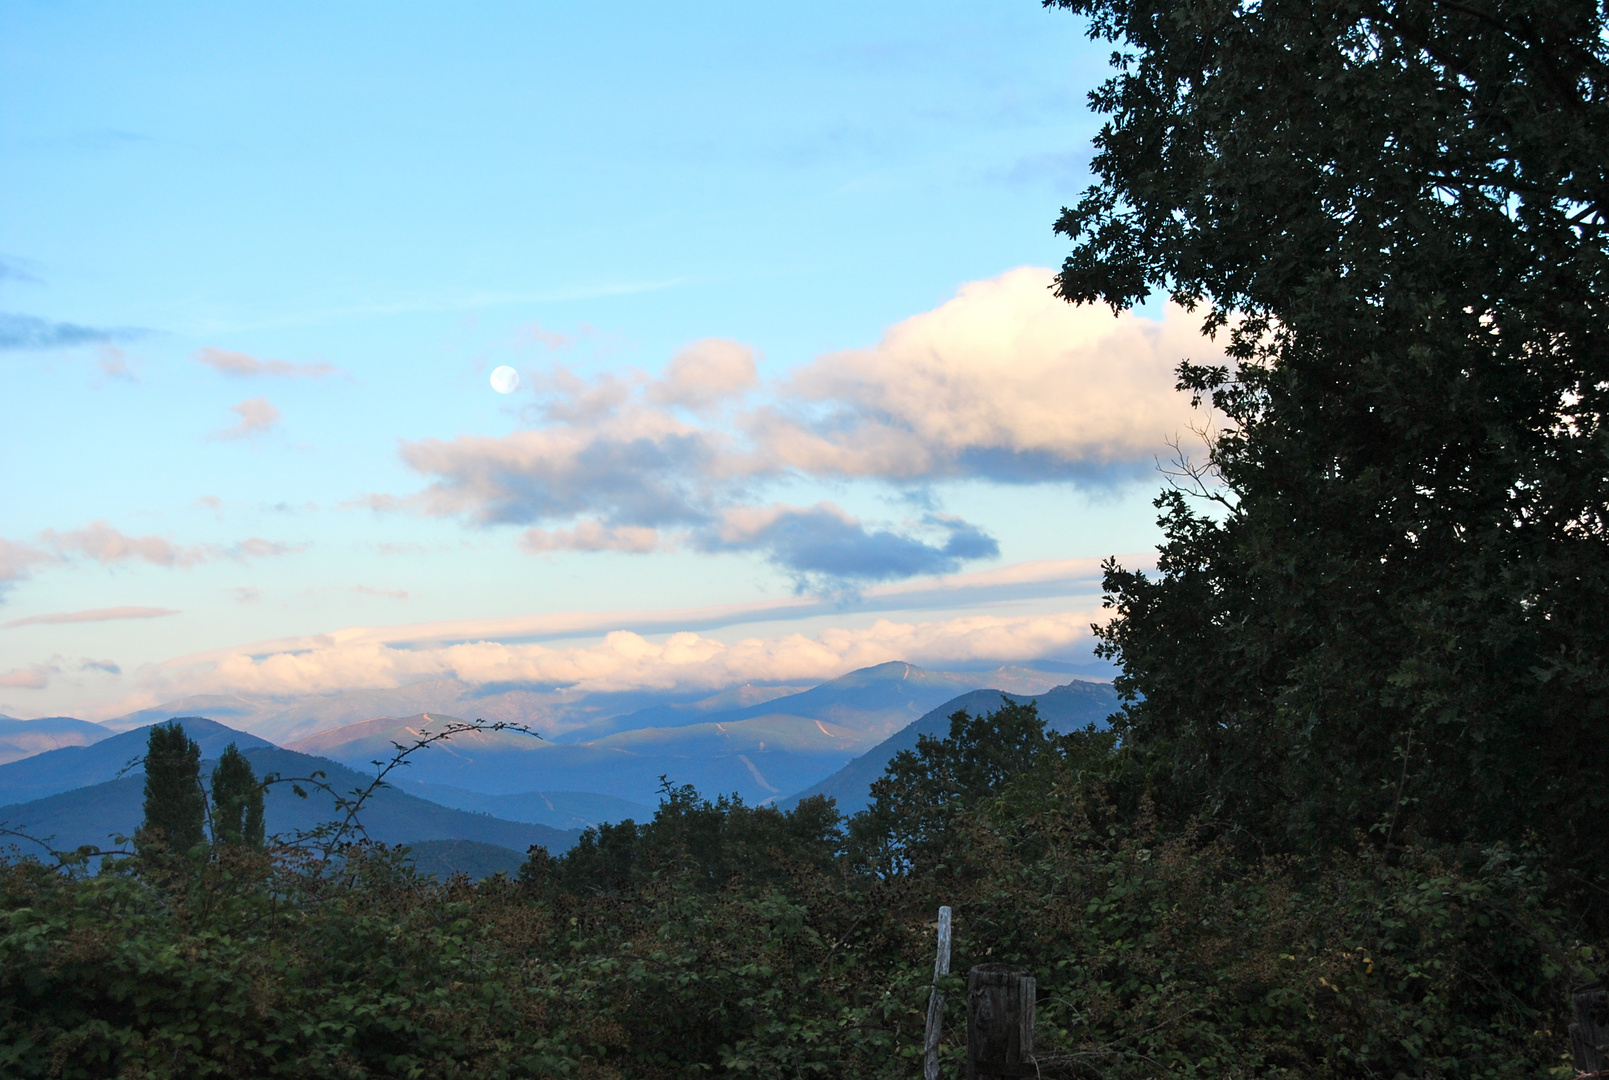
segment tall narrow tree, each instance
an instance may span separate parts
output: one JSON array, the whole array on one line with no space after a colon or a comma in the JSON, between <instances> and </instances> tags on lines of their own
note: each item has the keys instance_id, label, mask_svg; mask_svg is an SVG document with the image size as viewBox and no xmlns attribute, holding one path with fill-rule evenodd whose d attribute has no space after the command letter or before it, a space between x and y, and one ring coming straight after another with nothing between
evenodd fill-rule
<instances>
[{"instance_id":1,"label":"tall narrow tree","mask_svg":"<svg viewBox=\"0 0 1609 1080\"><path fill-rule=\"evenodd\" d=\"M186 852L204 841L206 801L200 782L200 748L176 721L150 729L145 763L144 823L141 831L148 841L159 837L171 851Z\"/></svg>"},{"instance_id":2,"label":"tall narrow tree","mask_svg":"<svg viewBox=\"0 0 1609 1080\"><path fill-rule=\"evenodd\" d=\"M263 790L248 761L232 742L221 756L211 778L213 840L217 842L261 848L264 840L264 813Z\"/></svg>"}]
</instances>

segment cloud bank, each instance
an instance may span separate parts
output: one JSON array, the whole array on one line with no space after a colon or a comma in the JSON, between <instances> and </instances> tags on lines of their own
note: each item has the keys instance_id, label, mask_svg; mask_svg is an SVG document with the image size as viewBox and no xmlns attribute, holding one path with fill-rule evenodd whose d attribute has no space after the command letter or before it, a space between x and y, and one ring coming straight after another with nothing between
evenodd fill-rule
<instances>
[{"instance_id":1,"label":"cloud bank","mask_svg":"<svg viewBox=\"0 0 1609 1080\"><path fill-rule=\"evenodd\" d=\"M926 665L1018 660L1060 652L1089 637L1090 611L1016 617L966 616L928 622L902 622L882 618L864 629L830 628L810 637L797 633L768 638L752 637L729 643L691 631L673 633L658 642L627 630L612 631L590 644L562 647L481 640L430 647L404 646L371 639L315 638L296 647L267 652L251 648L170 662L150 680L157 696L229 692L277 695L322 694L357 689L389 689L432 678L453 678L469 685L512 684L587 692L636 690L715 689L748 682L823 681L855 669L899 659Z\"/></svg>"},{"instance_id":2,"label":"cloud bank","mask_svg":"<svg viewBox=\"0 0 1609 1080\"><path fill-rule=\"evenodd\" d=\"M1051 295L1049 269L1024 268L966 286L942 306L897 324L873 347L824 355L764 387L752 346L716 339L700 340L676 355L658 377L606 374L588 381L560 368L537 386L539 426L500 437L475 435L408 441L400 448L403 461L430 482L412 497L373 495L362 501L373 508L460 517L483 526L522 525L524 549L643 552L684 545L704 552L757 552L803 584L874 581L952 571L965 561L997 555L996 542L975 524L936 514L905 522L862 522L828 501L799 507L763 501L767 486L805 481L868 481L906 490L945 480L1108 483L1147 470L1172 439L1205 420L1174 387L1178 361L1220 356L1188 313L1170 306L1159 322L1098 307L1074 308Z\"/></svg>"},{"instance_id":3,"label":"cloud bank","mask_svg":"<svg viewBox=\"0 0 1609 1080\"><path fill-rule=\"evenodd\" d=\"M327 363L300 364L274 359L260 359L241 352L208 347L198 351L194 356L197 361L222 374L238 378L263 377L291 377L316 378L327 377L338 373L338 369Z\"/></svg>"}]
</instances>

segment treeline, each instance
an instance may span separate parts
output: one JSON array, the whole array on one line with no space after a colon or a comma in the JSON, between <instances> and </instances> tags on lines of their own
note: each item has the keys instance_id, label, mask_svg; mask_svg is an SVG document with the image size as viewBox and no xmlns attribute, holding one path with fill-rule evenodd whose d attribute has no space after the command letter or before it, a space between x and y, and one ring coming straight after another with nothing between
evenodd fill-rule
<instances>
[{"instance_id":1,"label":"treeline","mask_svg":"<svg viewBox=\"0 0 1609 1080\"><path fill-rule=\"evenodd\" d=\"M1101 732L1047 733L1030 705L1010 704L980 719L957 713L948 736L893 760L868 811L846 821L820 798L785 813L669 786L652 821L598 827L562 857L534 848L517 877L439 882L413 874L403 851L357 844L328 859L309 849L219 839L176 853L148 835L143 853L84 876L23 859L0 876L0 1073L8 1076L601 1077L915 1075L930 982L936 906L956 910L956 974L940 983L958 1001L968 965L1004 961L1032 968L1039 981L1038 1058L1044 1076L1536 1076L1561 1061L1568 987L1596 956L1555 906L1533 857L1494 849L1475 859L1414 844L1357 844L1316 863L1260 854L1249 839L1201 820L1170 820L1152 797L1159 762ZM953 1010L941 1050L948 1076L958 1068L964 1036Z\"/></svg>"}]
</instances>

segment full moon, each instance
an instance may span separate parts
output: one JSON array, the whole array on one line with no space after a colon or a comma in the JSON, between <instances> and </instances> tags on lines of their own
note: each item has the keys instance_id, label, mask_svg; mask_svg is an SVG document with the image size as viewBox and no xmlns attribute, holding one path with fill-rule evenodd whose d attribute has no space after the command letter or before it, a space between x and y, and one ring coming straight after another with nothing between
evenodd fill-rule
<instances>
[{"instance_id":1,"label":"full moon","mask_svg":"<svg viewBox=\"0 0 1609 1080\"><path fill-rule=\"evenodd\" d=\"M509 394L517 389L520 381L518 373L514 368L507 366L499 366L491 373L490 384L495 391L501 394Z\"/></svg>"}]
</instances>

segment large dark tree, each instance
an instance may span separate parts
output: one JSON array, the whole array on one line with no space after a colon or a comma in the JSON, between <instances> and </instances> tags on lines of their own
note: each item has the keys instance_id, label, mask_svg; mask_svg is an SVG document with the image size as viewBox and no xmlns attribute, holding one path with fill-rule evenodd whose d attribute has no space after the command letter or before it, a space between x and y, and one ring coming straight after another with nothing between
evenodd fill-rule
<instances>
[{"instance_id":1,"label":"large dark tree","mask_svg":"<svg viewBox=\"0 0 1609 1080\"><path fill-rule=\"evenodd\" d=\"M1541 841L1566 874L1602 879L1609 763L1609 335L1605 214L1609 212L1609 53L1604 5L1580 0L1061 0L1115 45L1115 75L1092 96L1108 119L1097 141L1096 184L1057 224L1076 244L1056 283L1064 299L1126 307L1158 289L1197 309L1230 346L1229 368L1182 367L1182 385L1221 410L1193 501L1188 480L1159 499L1166 536L1156 577L1109 567L1106 585L1117 614L1103 644L1123 664L1127 741L1170 760L1173 789L1190 807L1231 819L1276 842L1311 851L1365 829L1388 842L1408 831L1447 842Z\"/></svg>"},{"instance_id":2,"label":"large dark tree","mask_svg":"<svg viewBox=\"0 0 1609 1080\"><path fill-rule=\"evenodd\" d=\"M160 838L170 851L184 853L205 840L206 798L200 783L200 748L176 721L150 728L145 760L144 823L141 831L145 838Z\"/></svg>"}]
</instances>

